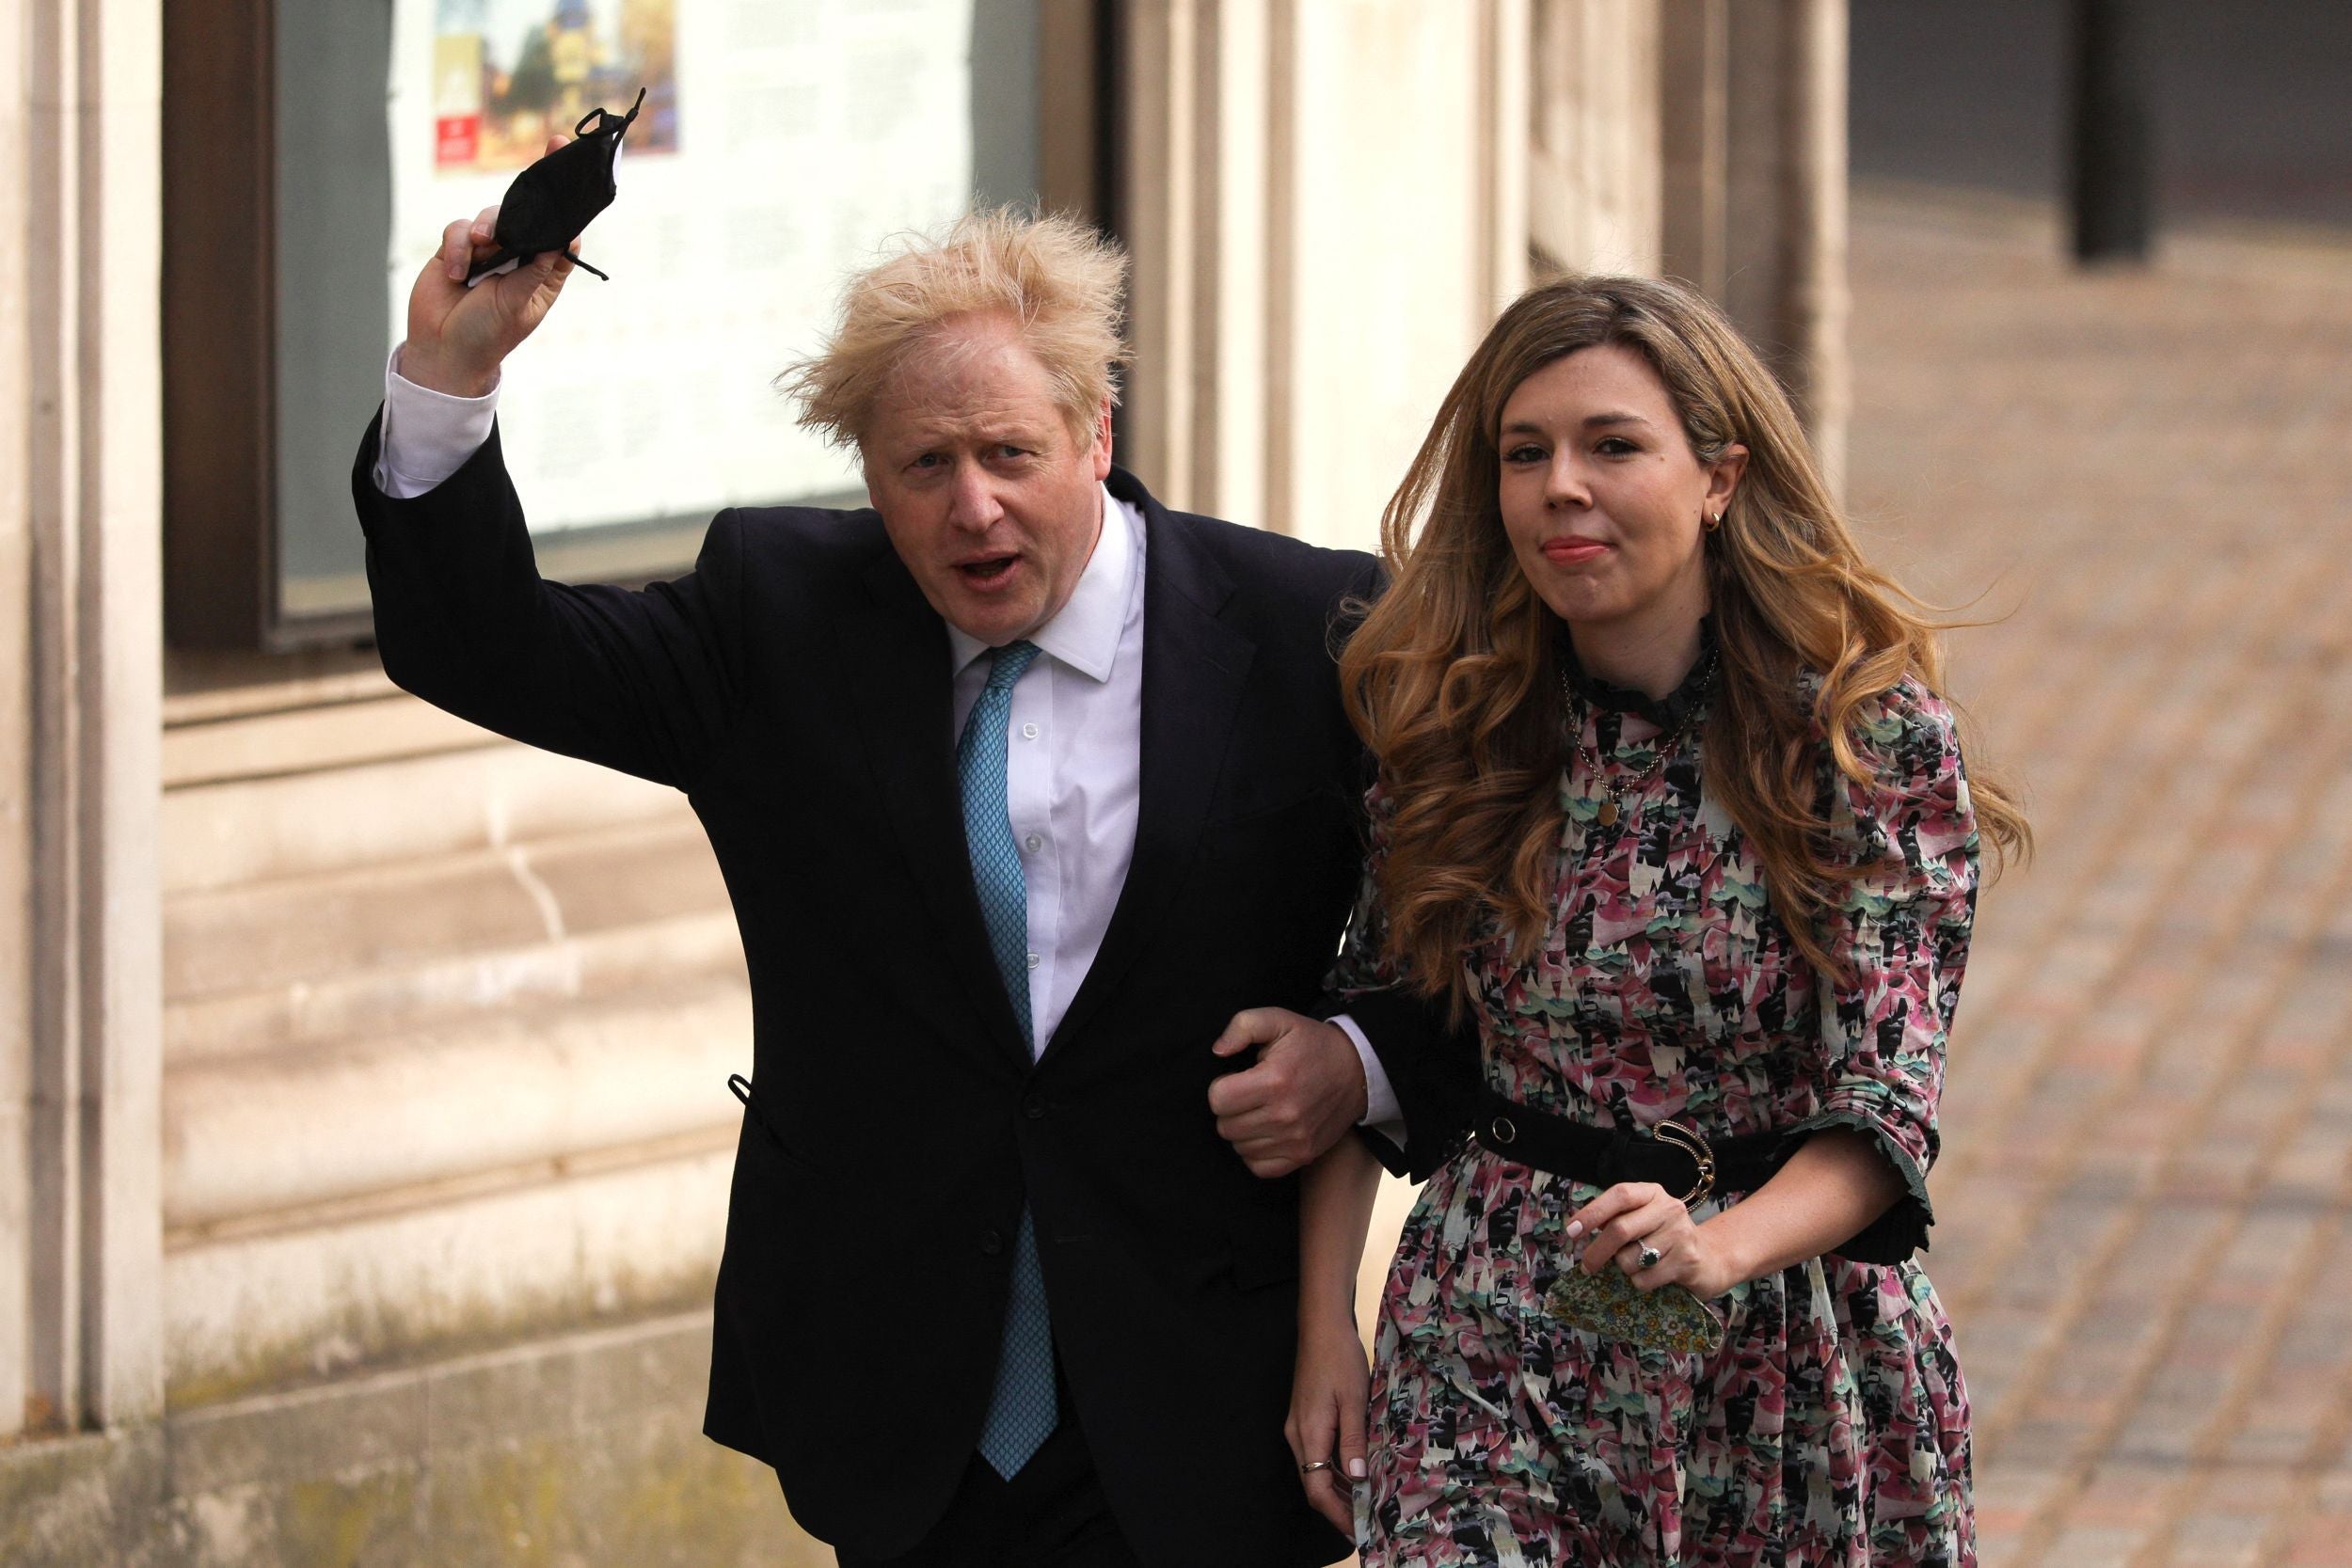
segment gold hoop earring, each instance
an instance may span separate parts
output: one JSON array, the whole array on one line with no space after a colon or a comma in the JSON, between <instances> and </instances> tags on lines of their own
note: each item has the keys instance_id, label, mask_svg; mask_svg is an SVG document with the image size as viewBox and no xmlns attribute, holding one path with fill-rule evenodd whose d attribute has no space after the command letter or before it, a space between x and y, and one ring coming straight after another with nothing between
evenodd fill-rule
<instances>
[{"instance_id":1,"label":"gold hoop earring","mask_svg":"<svg viewBox=\"0 0 2352 1568\"><path fill-rule=\"evenodd\" d=\"M1709 533L1717 531L1722 528L1724 514L1718 513L1709 518L1703 515L1702 521L1703 531Z\"/></svg>"}]
</instances>

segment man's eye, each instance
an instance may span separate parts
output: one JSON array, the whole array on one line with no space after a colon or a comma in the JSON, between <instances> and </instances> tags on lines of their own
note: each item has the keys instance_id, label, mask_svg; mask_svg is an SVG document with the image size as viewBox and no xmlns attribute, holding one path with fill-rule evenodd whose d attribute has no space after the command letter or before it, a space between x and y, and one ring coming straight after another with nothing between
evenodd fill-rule
<instances>
[{"instance_id":1,"label":"man's eye","mask_svg":"<svg viewBox=\"0 0 2352 1568\"><path fill-rule=\"evenodd\" d=\"M999 458L1009 460L1015 459L1027 455L1026 449L1008 443L997 445L996 453Z\"/></svg>"}]
</instances>

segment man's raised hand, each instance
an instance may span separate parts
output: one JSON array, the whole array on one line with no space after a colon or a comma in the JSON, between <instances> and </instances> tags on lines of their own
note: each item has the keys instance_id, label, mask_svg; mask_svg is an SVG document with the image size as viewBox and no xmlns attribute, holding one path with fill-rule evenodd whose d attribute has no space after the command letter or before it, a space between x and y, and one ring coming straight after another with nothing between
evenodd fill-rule
<instances>
[{"instance_id":1,"label":"man's raised hand","mask_svg":"<svg viewBox=\"0 0 2352 1568\"><path fill-rule=\"evenodd\" d=\"M1236 1014L1210 1049L1218 1056L1232 1057L1255 1046L1263 1047L1255 1065L1219 1077L1210 1085L1209 1101L1219 1133L1232 1146L1253 1174L1264 1179L1284 1176L1304 1167L1345 1134L1365 1114L1368 1091L1362 1063L1350 1037L1335 1024L1279 1008L1257 1008Z\"/></svg>"},{"instance_id":2,"label":"man's raised hand","mask_svg":"<svg viewBox=\"0 0 2352 1568\"><path fill-rule=\"evenodd\" d=\"M485 395L496 383L501 361L543 322L574 267L568 257L548 252L469 290L464 279L474 259L497 249L494 233L499 209L492 206L470 222L456 220L444 230L441 245L412 286L399 371L405 379L433 390L469 398ZM556 151L568 138L549 137L547 151Z\"/></svg>"}]
</instances>

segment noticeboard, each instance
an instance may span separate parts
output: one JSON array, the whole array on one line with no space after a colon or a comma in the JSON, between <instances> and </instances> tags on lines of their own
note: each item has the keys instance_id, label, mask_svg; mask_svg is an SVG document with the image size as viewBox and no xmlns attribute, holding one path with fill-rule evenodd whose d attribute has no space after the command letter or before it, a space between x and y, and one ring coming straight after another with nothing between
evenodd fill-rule
<instances>
[{"instance_id":1,"label":"noticeboard","mask_svg":"<svg viewBox=\"0 0 2352 1568\"><path fill-rule=\"evenodd\" d=\"M184 360L214 349L204 289L171 286L169 245L221 223L219 212L167 199L167 614L176 643L284 648L367 637L363 551L347 493L352 452L379 399L410 286L446 224L498 201L515 172L596 105L624 110L643 87L646 103L623 150L616 199L579 246L612 281L576 273L549 321L506 365L500 395L501 441L549 577L643 581L685 568L712 513L731 504L854 501L863 491L847 458L798 426L772 378L819 341L843 280L896 232L935 227L973 205L1037 199L1039 0L260 0L257 33L274 94L251 151L268 166L260 290L266 362L258 372L257 432L233 427L239 376L229 374L217 407ZM248 441L259 456L254 507L202 483ZM167 12L167 96L202 106L201 61L174 57ZM221 51L218 38L193 39L183 15L237 0L177 0L183 54ZM258 593L224 578L250 569Z\"/></svg>"}]
</instances>

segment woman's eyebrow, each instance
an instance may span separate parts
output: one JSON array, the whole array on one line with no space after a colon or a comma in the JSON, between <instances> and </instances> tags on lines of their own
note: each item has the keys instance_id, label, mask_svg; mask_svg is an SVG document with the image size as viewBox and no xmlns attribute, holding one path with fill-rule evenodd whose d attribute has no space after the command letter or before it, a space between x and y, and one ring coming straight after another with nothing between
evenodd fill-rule
<instances>
[{"instance_id":1,"label":"woman's eyebrow","mask_svg":"<svg viewBox=\"0 0 2352 1568\"><path fill-rule=\"evenodd\" d=\"M1648 426L1650 422L1643 416L1629 411L1613 410L1599 412L1584 417L1580 422L1581 428L1587 429L1628 424ZM1545 428L1534 420L1520 420L1505 424L1499 433L1503 436L1520 435L1540 436L1545 434Z\"/></svg>"}]
</instances>

